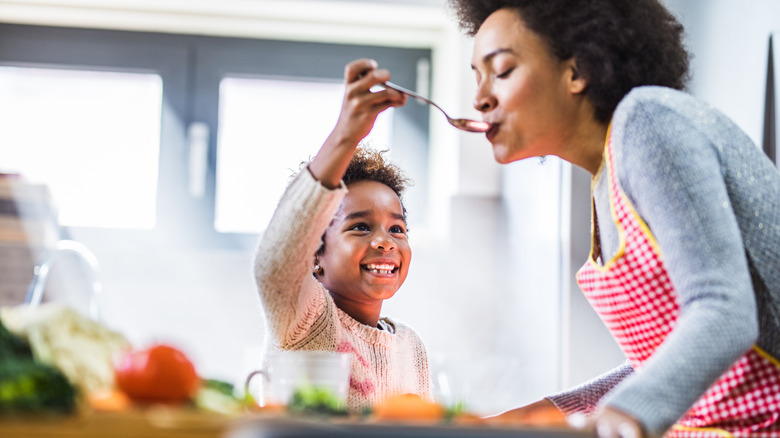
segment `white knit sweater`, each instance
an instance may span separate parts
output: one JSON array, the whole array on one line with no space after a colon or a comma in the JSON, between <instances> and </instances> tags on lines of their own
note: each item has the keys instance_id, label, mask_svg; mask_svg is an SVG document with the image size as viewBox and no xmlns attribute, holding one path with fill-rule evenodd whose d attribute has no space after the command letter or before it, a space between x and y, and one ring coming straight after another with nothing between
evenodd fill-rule
<instances>
[{"instance_id":1,"label":"white knit sweater","mask_svg":"<svg viewBox=\"0 0 780 438\"><path fill-rule=\"evenodd\" d=\"M427 400L431 399L431 382L428 358L423 342L410 327L384 316L379 323L381 329L360 323L338 308L328 292L312 275L313 256L321 243L321 238L347 191L345 186L331 190L323 186L305 169L288 186L258 246L255 258L255 275L268 327L265 354L277 349L302 350L346 351L354 353L347 404L348 412L359 413L390 395L415 393Z\"/></svg>"}]
</instances>

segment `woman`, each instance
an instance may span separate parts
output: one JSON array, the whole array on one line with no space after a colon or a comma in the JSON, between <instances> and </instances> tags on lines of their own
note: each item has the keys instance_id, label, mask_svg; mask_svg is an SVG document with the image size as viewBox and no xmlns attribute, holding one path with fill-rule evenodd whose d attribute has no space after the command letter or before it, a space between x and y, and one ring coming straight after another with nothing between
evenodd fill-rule
<instances>
[{"instance_id":1,"label":"woman","mask_svg":"<svg viewBox=\"0 0 780 438\"><path fill-rule=\"evenodd\" d=\"M495 421L527 421L557 412L561 415L585 414L600 436L780 436L780 363L780 226L780 175L775 167L735 124L713 108L679 91L686 82L689 58L681 42L683 28L657 0L508 0L504 1L450 0L462 27L475 38L472 62L477 82L475 106L492 126L486 134L498 162L507 163L531 157L556 155L592 173L593 230L591 256L576 276L581 288L626 355L628 363L581 386L500 415Z\"/></svg>"}]
</instances>

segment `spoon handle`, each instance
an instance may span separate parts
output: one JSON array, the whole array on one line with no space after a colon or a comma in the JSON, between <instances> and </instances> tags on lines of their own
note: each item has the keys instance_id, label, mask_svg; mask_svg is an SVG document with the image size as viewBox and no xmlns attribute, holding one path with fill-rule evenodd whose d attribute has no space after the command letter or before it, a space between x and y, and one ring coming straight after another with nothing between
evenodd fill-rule
<instances>
[{"instance_id":1,"label":"spoon handle","mask_svg":"<svg viewBox=\"0 0 780 438\"><path fill-rule=\"evenodd\" d=\"M388 88L393 89L400 92L408 95L412 97L420 100L437 108L444 113L442 109L432 101L412 91L391 82L387 81L381 84Z\"/></svg>"},{"instance_id":2,"label":"spoon handle","mask_svg":"<svg viewBox=\"0 0 780 438\"><path fill-rule=\"evenodd\" d=\"M470 132L483 133L490 129L490 125L485 122L466 119L454 119L447 114L442 108L432 101L412 91L388 81L381 84L387 88L392 89L410 96L431 105L439 110L446 118L451 125L459 129Z\"/></svg>"}]
</instances>

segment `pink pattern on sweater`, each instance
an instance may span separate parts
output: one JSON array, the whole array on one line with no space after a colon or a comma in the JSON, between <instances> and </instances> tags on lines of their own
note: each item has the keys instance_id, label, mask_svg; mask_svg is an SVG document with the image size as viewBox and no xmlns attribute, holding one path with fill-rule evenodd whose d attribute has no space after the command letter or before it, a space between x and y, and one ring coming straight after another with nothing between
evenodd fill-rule
<instances>
[{"instance_id":1,"label":"pink pattern on sweater","mask_svg":"<svg viewBox=\"0 0 780 438\"><path fill-rule=\"evenodd\" d=\"M364 397L367 397L376 390L374 383L367 379L362 381L357 380L353 375L350 379L350 387L360 394ZM355 347L349 341L342 341L337 348L337 352L346 353L352 353L359 363L365 368L369 368L369 364L367 360L360 355Z\"/></svg>"},{"instance_id":2,"label":"pink pattern on sweater","mask_svg":"<svg viewBox=\"0 0 780 438\"><path fill-rule=\"evenodd\" d=\"M352 353L357 360L362 365L367 368L369 367L368 361L359 354L357 350L350 342L346 341L342 341L337 348L337 352L344 353Z\"/></svg>"},{"instance_id":3,"label":"pink pattern on sweater","mask_svg":"<svg viewBox=\"0 0 780 438\"><path fill-rule=\"evenodd\" d=\"M375 391L375 385L371 381L367 379L362 381L359 381L352 376L350 379L350 387L361 394L362 396L367 397Z\"/></svg>"}]
</instances>

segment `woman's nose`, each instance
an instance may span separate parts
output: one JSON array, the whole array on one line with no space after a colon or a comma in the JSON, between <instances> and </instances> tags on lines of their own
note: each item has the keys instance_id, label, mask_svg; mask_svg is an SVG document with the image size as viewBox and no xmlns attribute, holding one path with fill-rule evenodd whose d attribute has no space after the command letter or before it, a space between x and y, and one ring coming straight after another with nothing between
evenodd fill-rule
<instances>
[{"instance_id":1,"label":"woman's nose","mask_svg":"<svg viewBox=\"0 0 780 438\"><path fill-rule=\"evenodd\" d=\"M488 87L487 80L483 84L479 85L477 89L475 98L473 104L475 109L481 112L486 112L492 110L496 105L496 99L490 91Z\"/></svg>"}]
</instances>

